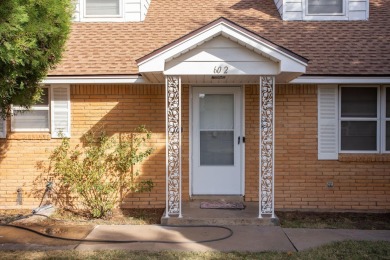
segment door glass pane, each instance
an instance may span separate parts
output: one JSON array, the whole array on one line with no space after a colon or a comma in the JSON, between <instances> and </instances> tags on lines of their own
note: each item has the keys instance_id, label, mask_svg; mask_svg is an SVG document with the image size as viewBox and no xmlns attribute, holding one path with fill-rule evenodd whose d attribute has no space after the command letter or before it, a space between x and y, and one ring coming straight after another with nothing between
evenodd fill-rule
<instances>
[{"instance_id":1,"label":"door glass pane","mask_svg":"<svg viewBox=\"0 0 390 260\"><path fill-rule=\"evenodd\" d=\"M119 15L119 0L86 0L86 15Z\"/></svg>"},{"instance_id":2,"label":"door glass pane","mask_svg":"<svg viewBox=\"0 0 390 260\"><path fill-rule=\"evenodd\" d=\"M377 121L341 121L341 150L348 151L346 150L367 151L377 151Z\"/></svg>"},{"instance_id":3,"label":"door glass pane","mask_svg":"<svg viewBox=\"0 0 390 260\"><path fill-rule=\"evenodd\" d=\"M232 130L234 127L234 94L199 94L200 108L200 130Z\"/></svg>"},{"instance_id":4,"label":"door glass pane","mask_svg":"<svg viewBox=\"0 0 390 260\"><path fill-rule=\"evenodd\" d=\"M377 88L363 87L342 87L341 90L341 117L363 117L377 118Z\"/></svg>"},{"instance_id":5,"label":"door glass pane","mask_svg":"<svg viewBox=\"0 0 390 260\"><path fill-rule=\"evenodd\" d=\"M386 151L390 151L390 121L387 121L386 124Z\"/></svg>"},{"instance_id":6,"label":"door glass pane","mask_svg":"<svg viewBox=\"0 0 390 260\"><path fill-rule=\"evenodd\" d=\"M200 131L200 165L234 165L234 131Z\"/></svg>"}]
</instances>

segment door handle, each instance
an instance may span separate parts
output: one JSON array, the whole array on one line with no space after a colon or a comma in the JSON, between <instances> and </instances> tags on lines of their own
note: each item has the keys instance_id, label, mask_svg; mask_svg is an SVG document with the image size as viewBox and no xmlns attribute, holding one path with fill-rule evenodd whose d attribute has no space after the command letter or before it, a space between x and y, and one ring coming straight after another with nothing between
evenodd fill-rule
<instances>
[{"instance_id":1,"label":"door handle","mask_svg":"<svg viewBox=\"0 0 390 260\"><path fill-rule=\"evenodd\" d=\"M238 138L238 144L240 144L240 135Z\"/></svg>"}]
</instances>

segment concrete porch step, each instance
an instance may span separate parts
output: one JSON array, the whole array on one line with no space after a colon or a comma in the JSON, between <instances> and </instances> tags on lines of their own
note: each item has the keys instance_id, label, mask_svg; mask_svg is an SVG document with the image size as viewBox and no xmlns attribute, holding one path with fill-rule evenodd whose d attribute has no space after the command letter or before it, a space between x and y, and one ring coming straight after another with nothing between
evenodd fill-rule
<instances>
[{"instance_id":1,"label":"concrete porch step","mask_svg":"<svg viewBox=\"0 0 390 260\"><path fill-rule=\"evenodd\" d=\"M279 218L271 218L271 216L263 216L263 218L258 218L258 203L248 202L245 203L246 207L244 210L232 209L201 209L198 205L198 207L191 206L191 202L187 202L182 204L182 217L180 218L175 216L165 217L165 212L161 219L161 224L163 225L182 226L211 225L222 225L227 226L242 225L265 226L279 226Z\"/></svg>"}]
</instances>

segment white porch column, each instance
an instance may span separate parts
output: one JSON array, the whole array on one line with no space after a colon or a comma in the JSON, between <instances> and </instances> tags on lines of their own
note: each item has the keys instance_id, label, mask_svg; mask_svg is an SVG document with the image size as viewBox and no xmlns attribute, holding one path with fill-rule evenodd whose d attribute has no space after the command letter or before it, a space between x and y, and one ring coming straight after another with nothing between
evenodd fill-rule
<instances>
[{"instance_id":1,"label":"white porch column","mask_svg":"<svg viewBox=\"0 0 390 260\"><path fill-rule=\"evenodd\" d=\"M178 76L166 76L166 217L173 215L177 215L182 218L181 205L181 78Z\"/></svg>"},{"instance_id":2,"label":"white porch column","mask_svg":"<svg viewBox=\"0 0 390 260\"><path fill-rule=\"evenodd\" d=\"M259 131L260 135L259 144L259 164L260 162L259 169L259 218L262 218L262 214L271 214L273 219L275 217L274 210L274 130L275 98L275 76L261 76L260 79L259 104L260 110L260 127Z\"/></svg>"}]
</instances>

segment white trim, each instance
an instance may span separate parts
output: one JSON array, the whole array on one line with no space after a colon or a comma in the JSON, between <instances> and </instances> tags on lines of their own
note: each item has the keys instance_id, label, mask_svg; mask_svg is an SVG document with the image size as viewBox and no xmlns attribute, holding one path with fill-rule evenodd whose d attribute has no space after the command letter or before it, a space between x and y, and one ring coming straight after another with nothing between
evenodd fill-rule
<instances>
[{"instance_id":1,"label":"white trim","mask_svg":"<svg viewBox=\"0 0 390 260\"><path fill-rule=\"evenodd\" d=\"M390 84L390 77L384 77L380 76L374 77L358 77L350 76L346 77L336 76L301 76L297 78L288 83L293 84Z\"/></svg>"},{"instance_id":2,"label":"white trim","mask_svg":"<svg viewBox=\"0 0 390 260\"><path fill-rule=\"evenodd\" d=\"M278 49L273 46L261 41L249 34L233 27L224 21L222 21L205 30L203 30L185 40L181 41L167 49L160 52L138 63L140 73L147 72L165 71L165 63L169 61L215 37L222 35L240 43L247 47L247 48L263 55L271 59L272 60L280 63L280 72L294 72L305 73L306 69L307 63Z\"/></svg>"},{"instance_id":3,"label":"white trim","mask_svg":"<svg viewBox=\"0 0 390 260\"><path fill-rule=\"evenodd\" d=\"M179 172L180 176L179 189L179 208L180 206L179 213L179 218L182 218L182 172L182 90L181 77L179 77L179 91L178 89L179 95L179 147L180 145L179 152Z\"/></svg>"},{"instance_id":4,"label":"white trim","mask_svg":"<svg viewBox=\"0 0 390 260\"><path fill-rule=\"evenodd\" d=\"M193 115L192 117L193 109L193 97L192 90L193 92L193 87L191 84L189 87L189 131L188 135L189 145L189 191L189 197L191 198L193 193L192 190L192 178L193 170L192 172L193 162L192 164L193 159L193 155L192 151L193 147L192 141L193 127Z\"/></svg>"},{"instance_id":5,"label":"white trim","mask_svg":"<svg viewBox=\"0 0 390 260\"><path fill-rule=\"evenodd\" d=\"M340 154L342 153L371 154L377 154L381 152L383 142L381 142L381 121L383 121L381 115L382 114L381 109L381 90L380 86L376 85L370 85L372 86L364 85L359 86L353 85L340 85L338 89L338 104L339 108L338 114L339 140L340 140L338 149ZM341 89L343 88L347 88L350 87L368 87L377 89L377 116L372 118L366 117L362 118L358 117L341 117L342 104L341 103L342 96ZM351 121L360 122L364 121L371 122L376 122L376 150L342 150L341 147L341 123L344 121Z\"/></svg>"},{"instance_id":6,"label":"white trim","mask_svg":"<svg viewBox=\"0 0 390 260\"><path fill-rule=\"evenodd\" d=\"M51 119L52 117L51 124L51 137L54 138L59 138L63 137L59 135L59 132L55 132L55 121L56 119L54 115L55 111L55 105L54 94L54 90L57 88L66 88L67 102L67 108L65 109L59 109L56 111L65 112L67 113L67 130L62 133L64 137L66 137L70 138L71 136L71 112L70 91L70 86L67 84L60 84L56 85L51 85L50 91L51 93L51 99L50 103L51 109Z\"/></svg>"},{"instance_id":7,"label":"white trim","mask_svg":"<svg viewBox=\"0 0 390 260\"><path fill-rule=\"evenodd\" d=\"M273 122L272 127L272 139L273 137L272 144L273 148L272 149L272 214L271 218L275 219L276 215L275 217L275 134L276 136L275 129L275 123L276 125L275 116L275 112L276 108L275 103L276 98L275 85L276 81L275 77L273 77L272 96L273 94L272 107L273 107L272 112L273 112L272 119Z\"/></svg>"},{"instance_id":8,"label":"white trim","mask_svg":"<svg viewBox=\"0 0 390 260\"><path fill-rule=\"evenodd\" d=\"M245 196L245 184L246 180L245 163L245 155L246 143L246 139L245 142L242 138L241 153L241 162L242 160L241 166L242 182L241 193L242 191L242 196ZM245 136L245 89L245 85L242 85L241 88L241 114L241 135L243 139Z\"/></svg>"},{"instance_id":9,"label":"white trim","mask_svg":"<svg viewBox=\"0 0 390 260\"><path fill-rule=\"evenodd\" d=\"M338 95L338 86L334 84L330 85L324 85L318 86L317 97L317 116L318 120L317 125L318 139L317 137L318 160L337 160L339 153L339 137L338 112L339 108Z\"/></svg>"},{"instance_id":10,"label":"white trim","mask_svg":"<svg viewBox=\"0 0 390 260\"><path fill-rule=\"evenodd\" d=\"M11 132L50 132L51 124L51 120L52 116L51 111L51 97L52 99L51 92L51 88L48 86L43 86L40 88L44 89L44 88L48 90L47 94L48 96L48 104L46 105L42 105L40 104L31 106L29 110L21 106L15 105L11 105L12 116L11 117ZM21 111L27 111L25 112L34 111L47 111L48 117L48 128L18 128L14 127L14 123L15 119L14 110Z\"/></svg>"},{"instance_id":11,"label":"white trim","mask_svg":"<svg viewBox=\"0 0 390 260\"><path fill-rule=\"evenodd\" d=\"M165 158L166 174L166 204L165 217L167 218L171 217L168 215L170 214L169 209L169 195L168 197L169 191L169 184L168 186L169 181L169 177L168 158L168 132L168 100L167 96L168 90L168 80L166 76L165 78L165 86L164 90L165 106L165 140L166 145L165 154Z\"/></svg>"},{"instance_id":12,"label":"white trim","mask_svg":"<svg viewBox=\"0 0 390 260\"><path fill-rule=\"evenodd\" d=\"M390 117L386 117L386 93L389 89L390 91L390 86L383 86L380 88L381 94L381 98L380 96L381 102L381 124L380 128L381 132L381 143L380 141L381 147L381 153L387 154L385 153L390 153L390 150L386 150L386 122L390 121Z\"/></svg>"},{"instance_id":13,"label":"white trim","mask_svg":"<svg viewBox=\"0 0 390 260\"><path fill-rule=\"evenodd\" d=\"M147 83L144 77L139 75L125 75L123 76L120 75L116 76L49 76L40 83L45 84L142 84ZM359 77L349 76L345 77L339 76L301 76L289 82L289 84L390 84L390 76L363 77Z\"/></svg>"},{"instance_id":14,"label":"white trim","mask_svg":"<svg viewBox=\"0 0 390 260\"><path fill-rule=\"evenodd\" d=\"M316 21L323 21L338 20L336 21L345 20L349 20L349 0L342 0L343 4L342 9L343 7L343 12L334 14L333 13L325 14L327 13L319 14L309 14L308 11L308 0L302 0L302 16L303 20Z\"/></svg>"},{"instance_id":15,"label":"white trim","mask_svg":"<svg viewBox=\"0 0 390 260\"><path fill-rule=\"evenodd\" d=\"M42 81L42 84L141 84L146 82L142 76L134 75L119 75L117 76L50 76L46 78Z\"/></svg>"},{"instance_id":16,"label":"white trim","mask_svg":"<svg viewBox=\"0 0 390 260\"><path fill-rule=\"evenodd\" d=\"M195 84L190 86L190 101L189 114L190 112L189 123L190 127L189 134L189 141L190 157L189 155L190 160L189 164L190 168L189 171L190 175L189 182L190 188L189 186L190 197L204 194L193 194L193 165L194 167L193 158L193 148L194 138L193 125L194 102L193 98L195 97L194 93L194 88L209 88L208 93L213 93L217 94L224 93L230 89L228 88L235 88L238 90L234 90L234 99L235 107L238 99L240 103L239 110L241 119L240 120L239 132L234 137L234 143L237 139L236 136L241 138L245 135L243 131L245 122L244 104L242 102L245 97L245 93L243 85L231 84L216 85L212 84ZM240 174L240 194L224 194L227 195L236 195L245 196L245 144L241 139L239 147L239 159L241 164L239 168ZM206 194L209 195L219 195L217 194ZM241 95L237 98L236 93L237 94Z\"/></svg>"}]
</instances>

